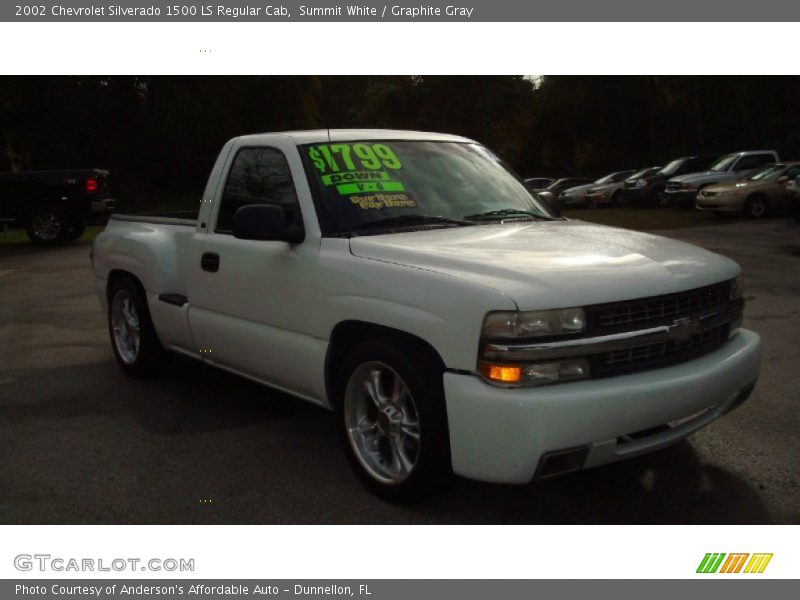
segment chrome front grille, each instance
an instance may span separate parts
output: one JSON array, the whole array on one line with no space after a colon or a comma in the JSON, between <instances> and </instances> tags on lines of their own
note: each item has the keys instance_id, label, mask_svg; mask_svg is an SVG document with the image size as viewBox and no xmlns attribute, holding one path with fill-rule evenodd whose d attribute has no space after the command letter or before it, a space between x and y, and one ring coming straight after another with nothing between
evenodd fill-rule
<instances>
[{"instance_id":1,"label":"chrome front grille","mask_svg":"<svg viewBox=\"0 0 800 600\"><path fill-rule=\"evenodd\" d=\"M681 293L644 299L607 304L587 308L587 313L593 325L593 334L603 334L613 331L630 330L673 321L677 319L713 311L724 307L728 304L729 290L729 283L725 283L696 289Z\"/></svg>"},{"instance_id":2,"label":"chrome front grille","mask_svg":"<svg viewBox=\"0 0 800 600\"><path fill-rule=\"evenodd\" d=\"M671 192L675 192L680 191L682 185L678 182L668 182L665 187L666 190Z\"/></svg>"},{"instance_id":3,"label":"chrome front grille","mask_svg":"<svg viewBox=\"0 0 800 600\"><path fill-rule=\"evenodd\" d=\"M729 330L728 323L696 334L685 340L675 340L612 351L598 356L593 362L593 371L596 376L605 376L618 374L622 371L629 372L682 361L710 352L718 347L727 339Z\"/></svg>"},{"instance_id":4,"label":"chrome front grille","mask_svg":"<svg viewBox=\"0 0 800 600\"><path fill-rule=\"evenodd\" d=\"M731 281L721 283L674 294L584 307L588 327L582 336L564 339L518 342L493 341L484 343L481 351L483 359L512 363L546 362L566 358L584 358L588 360L591 378L607 377L662 367L694 359L722 347L731 332L741 325L744 304L741 299L730 299Z\"/></svg>"}]
</instances>

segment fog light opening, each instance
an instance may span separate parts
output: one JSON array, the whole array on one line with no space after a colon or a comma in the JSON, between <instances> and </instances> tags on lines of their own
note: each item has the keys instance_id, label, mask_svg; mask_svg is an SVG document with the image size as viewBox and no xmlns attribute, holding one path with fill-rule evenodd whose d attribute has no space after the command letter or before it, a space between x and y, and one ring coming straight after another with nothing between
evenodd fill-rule
<instances>
[{"instance_id":1,"label":"fog light opening","mask_svg":"<svg viewBox=\"0 0 800 600\"><path fill-rule=\"evenodd\" d=\"M535 477L535 479L547 479L583 469L588 453L588 447L580 447L553 452L545 454L540 460Z\"/></svg>"}]
</instances>

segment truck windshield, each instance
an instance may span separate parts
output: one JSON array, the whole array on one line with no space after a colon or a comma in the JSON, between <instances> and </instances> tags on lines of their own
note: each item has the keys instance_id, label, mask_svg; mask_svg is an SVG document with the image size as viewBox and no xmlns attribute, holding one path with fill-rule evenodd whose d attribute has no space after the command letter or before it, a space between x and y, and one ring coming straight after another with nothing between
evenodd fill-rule
<instances>
[{"instance_id":1,"label":"truck windshield","mask_svg":"<svg viewBox=\"0 0 800 600\"><path fill-rule=\"evenodd\" d=\"M599 184L605 184L613 182L616 172L612 173L610 173L596 180L594 183Z\"/></svg>"},{"instance_id":2,"label":"truck windshield","mask_svg":"<svg viewBox=\"0 0 800 600\"><path fill-rule=\"evenodd\" d=\"M510 171L501 160L486 148L477 144L448 142L394 141L371 141L313 144L299 147L319 210L323 211L325 221L339 234L425 226L449 227L511 219L554 219L545 206L528 192L521 180Z\"/></svg>"},{"instance_id":3,"label":"truck windshield","mask_svg":"<svg viewBox=\"0 0 800 600\"><path fill-rule=\"evenodd\" d=\"M675 173L682 165L685 159L681 159L683 158L674 160L660 170L660 174L669 176Z\"/></svg>"},{"instance_id":4,"label":"truck windshield","mask_svg":"<svg viewBox=\"0 0 800 600\"><path fill-rule=\"evenodd\" d=\"M727 171L733 163L737 158L737 154L733 154L724 156L719 159L712 165L711 170L712 171L720 172Z\"/></svg>"},{"instance_id":5,"label":"truck windshield","mask_svg":"<svg viewBox=\"0 0 800 600\"><path fill-rule=\"evenodd\" d=\"M785 165L770 165L757 170L751 173L747 177L746 179L758 181L776 181L786 169Z\"/></svg>"}]
</instances>

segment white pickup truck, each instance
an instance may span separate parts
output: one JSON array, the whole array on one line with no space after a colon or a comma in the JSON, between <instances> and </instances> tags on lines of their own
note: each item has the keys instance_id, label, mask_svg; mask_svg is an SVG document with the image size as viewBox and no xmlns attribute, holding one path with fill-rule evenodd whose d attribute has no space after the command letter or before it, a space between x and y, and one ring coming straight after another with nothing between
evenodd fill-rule
<instances>
[{"instance_id":1,"label":"white pickup truck","mask_svg":"<svg viewBox=\"0 0 800 600\"><path fill-rule=\"evenodd\" d=\"M242 136L227 142L215 163L196 219L116 215L95 241L92 254L97 291L107 313L113 351L126 374L146 375L162 364L165 351L181 353L335 410L351 463L370 488L389 499L406 499L431 491L455 474L488 482L523 483L638 455L673 444L734 408L749 396L760 372L760 336L741 327L743 304L740 268L733 261L694 246L661 237L559 218L530 192L491 151L471 140L450 135L386 130L322 130Z\"/></svg>"}]
</instances>

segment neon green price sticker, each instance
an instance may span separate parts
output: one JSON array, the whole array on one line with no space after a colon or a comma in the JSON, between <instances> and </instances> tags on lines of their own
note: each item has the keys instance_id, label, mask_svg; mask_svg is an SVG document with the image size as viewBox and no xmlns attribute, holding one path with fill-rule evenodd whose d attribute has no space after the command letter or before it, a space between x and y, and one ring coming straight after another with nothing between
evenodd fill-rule
<instances>
[{"instance_id":1,"label":"neon green price sticker","mask_svg":"<svg viewBox=\"0 0 800 600\"><path fill-rule=\"evenodd\" d=\"M389 173L385 171L373 171L371 172L361 171L337 173L320 176L324 186L337 185L344 183L368 182L383 181L391 181L391 177Z\"/></svg>"},{"instance_id":2,"label":"neon green price sticker","mask_svg":"<svg viewBox=\"0 0 800 600\"><path fill-rule=\"evenodd\" d=\"M401 182L388 182L360 183L351 183L339 185L336 188L340 195L367 193L382 192L402 192L406 190Z\"/></svg>"},{"instance_id":3,"label":"neon green price sticker","mask_svg":"<svg viewBox=\"0 0 800 600\"><path fill-rule=\"evenodd\" d=\"M358 143L352 144L339 143L335 144L322 144L308 148L308 154L316 169L323 175L331 173L366 171L376 171L382 169L398 170L402 167L401 162L391 148L384 144L370 144Z\"/></svg>"}]
</instances>

